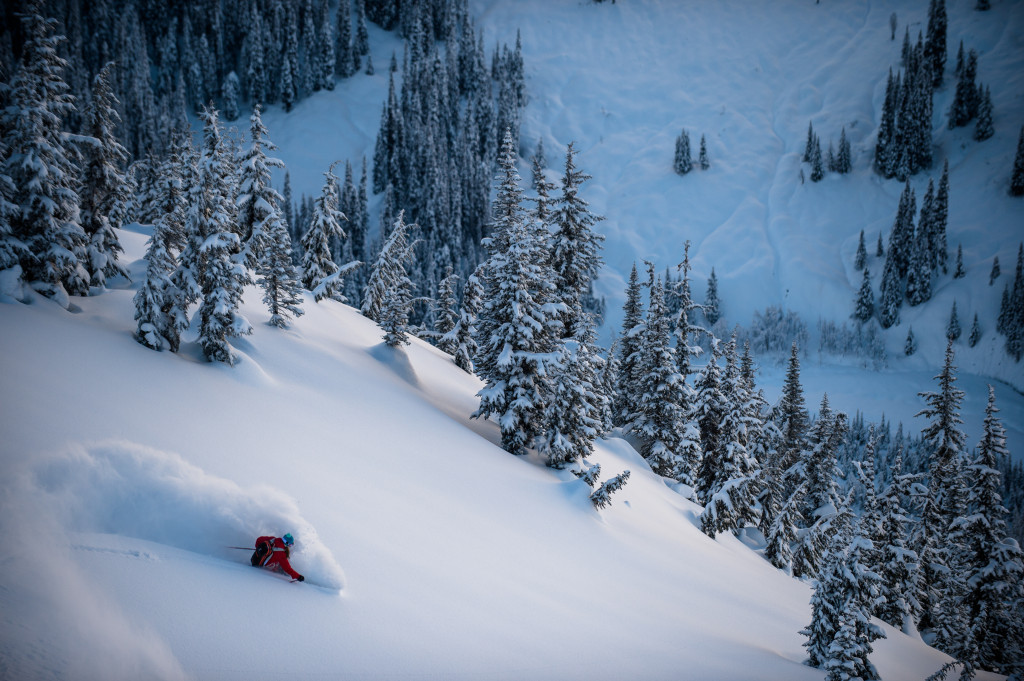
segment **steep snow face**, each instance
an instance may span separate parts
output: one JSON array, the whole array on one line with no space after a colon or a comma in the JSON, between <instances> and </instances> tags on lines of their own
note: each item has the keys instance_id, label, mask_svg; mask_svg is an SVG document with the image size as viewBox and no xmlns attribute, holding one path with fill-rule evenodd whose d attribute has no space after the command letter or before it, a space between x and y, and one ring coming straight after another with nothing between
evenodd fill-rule
<instances>
[{"instance_id":1,"label":"steep snow face","mask_svg":"<svg viewBox=\"0 0 1024 681\"><path fill-rule=\"evenodd\" d=\"M481 383L420 340L399 351L383 347L381 330L349 307L305 297L306 313L290 331L270 327L256 288L248 288L242 311L256 326L254 334L236 343L239 361L234 368L204 363L194 337L186 337L179 355L151 351L132 340L132 289L76 300L76 315L37 295L32 304L0 303L6 406L0 413L0 458L7 473L0 487L0 532L10 547L0 559L0 668L13 678L94 679L231 679L247 675L269 659L297 677L408 678L678 678L681 669L699 678L819 679L821 672L803 666L802 629L810 620L810 587L785 576L730 534L711 540L697 528L698 508L664 484L624 440L599 441L594 457L608 477L628 468L631 480L601 514L593 509L582 481L501 451L496 424L469 420ZM891 629L872 657L885 678L922 678L943 665L945 656ZM247 547L258 534L287 532L298 538L293 565L313 583L291 584L247 565ZM145 229L121 234L133 272L139 270Z\"/></svg>"}]
</instances>

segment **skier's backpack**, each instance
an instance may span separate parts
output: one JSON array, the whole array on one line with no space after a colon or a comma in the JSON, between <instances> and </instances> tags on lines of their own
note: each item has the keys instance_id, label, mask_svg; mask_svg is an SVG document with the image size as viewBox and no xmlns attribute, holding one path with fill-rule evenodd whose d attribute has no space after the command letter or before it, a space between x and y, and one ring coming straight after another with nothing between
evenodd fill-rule
<instances>
[{"instance_id":1,"label":"skier's backpack","mask_svg":"<svg viewBox=\"0 0 1024 681\"><path fill-rule=\"evenodd\" d=\"M262 567L264 563L271 553L269 542L261 542L256 548L251 558L251 565L255 567Z\"/></svg>"}]
</instances>

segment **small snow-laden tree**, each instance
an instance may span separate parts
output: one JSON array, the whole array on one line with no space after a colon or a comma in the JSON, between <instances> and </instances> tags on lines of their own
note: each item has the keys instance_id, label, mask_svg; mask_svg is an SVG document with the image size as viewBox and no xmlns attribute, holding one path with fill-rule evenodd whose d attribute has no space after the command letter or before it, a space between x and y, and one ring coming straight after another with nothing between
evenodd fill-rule
<instances>
[{"instance_id":1,"label":"small snow-laden tree","mask_svg":"<svg viewBox=\"0 0 1024 681\"><path fill-rule=\"evenodd\" d=\"M775 567L790 572L793 562L793 546L797 540L799 533L799 526L802 522L801 507L806 488L806 483L800 483L787 498L764 534L766 538L765 558Z\"/></svg>"},{"instance_id":2,"label":"small snow-laden tree","mask_svg":"<svg viewBox=\"0 0 1024 681\"><path fill-rule=\"evenodd\" d=\"M436 309L433 329L437 337L435 343L439 350L454 356L457 349L455 337L448 334L456 327L459 317L457 307L456 289L458 285L459 277L454 271L453 267L449 263L446 267L444 276L438 284Z\"/></svg>"},{"instance_id":3,"label":"small snow-laden tree","mask_svg":"<svg viewBox=\"0 0 1024 681\"><path fill-rule=\"evenodd\" d=\"M239 79L235 71L231 71L226 76L222 88L222 97L224 105L224 115L227 121L234 121L238 119L239 115L239 99L241 88Z\"/></svg>"},{"instance_id":4,"label":"small snow-laden tree","mask_svg":"<svg viewBox=\"0 0 1024 681\"><path fill-rule=\"evenodd\" d=\"M521 181L515 163L515 148L511 132L506 131L499 160L498 189L492 209L491 236L483 241L489 256L482 269L485 292L477 324L475 370L486 386L479 392L480 406L471 417L495 417L501 429L503 448L514 454L522 454L533 445L543 426L542 416L549 393L548 365L558 360L556 338L562 337L563 329L560 318L567 307L556 299L555 274L549 264L540 227L535 223L528 225L523 211Z\"/></svg>"},{"instance_id":5,"label":"small snow-laden tree","mask_svg":"<svg viewBox=\"0 0 1024 681\"><path fill-rule=\"evenodd\" d=\"M845 126L842 126L836 162L836 172L843 174L851 173L852 168L852 157L851 146L845 132Z\"/></svg>"},{"instance_id":6,"label":"small snow-laden tree","mask_svg":"<svg viewBox=\"0 0 1024 681\"><path fill-rule=\"evenodd\" d=\"M107 277L116 276L128 277L127 269L118 260L118 255L124 252L109 216L117 204L125 201L128 188L123 169L127 163L128 153L115 136L115 130L121 121L117 112L118 102L111 88L113 66L111 62L106 64L93 80L91 97L85 110L82 131L82 175L79 187L81 223L88 241L86 267L89 273L91 285L104 287Z\"/></svg>"},{"instance_id":7,"label":"small snow-laden tree","mask_svg":"<svg viewBox=\"0 0 1024 681\"><path fill-rule=\"evenodd\" d=\"M899 323L899 311L904 295L903 281L898 272L896 264L891 255L886 260L882 277L880 296L878 307L878 318L882 328L889 328Z\"/></svg>"},{"instance_id":8,"label":"small snow-laden tree","mask_svg":"<svg viewBox=\"0 0 1024 681\"><path fill-rule=\"evenodd\" d=\"M601 417L602 395L598 384L590 344L587 339L564 339L559 345L557 360L550 365L550 393L543 416L544 429L538 440L537 447L549 467L560 469L582 460L592 453L594 440L598 437L602 429Z\"/></svg>"},{"instance_id":9,"label":"small snow-laden tree","mask_svg":"<svg viewBox=\"0 0 1024 681\"><path fill-rule=\"evenodd\" d=\"M645 329L642 295L642 285L639 281L637 269L634 263L629 277L623 309L624 314L619 345L619 368L613 408L613 423L628 429L637 416L637 406L639 402L641 381L643 380L643 357L641 351Z\"/></svg>"},{"instance_id":10,"label":"small snow-laden tree","mask_svg":"<svg viewBox=\"0 0 1024 681\"><path fill-rule=\"evenodd\" d=\"M386 240L371 269L363 296L362 314L382 325L388 314L394 314L396 310L388 311L389 299L405 284L401 281L408 278L406 267L413 259L416 242L409 242L409 231L418 226L405 224L404 211L400 211L393 224ZM411 287L405 292L408 299L404 304L411 305Z\"/></svg>"},{"instance_id":11,"label":"small snow-laden tree","mask_svg":"<svg viewBox=\"0 0 1024 681\"><path fill-rule=\"evenodd\" d=\"M811 430L808 445L802 452L799 466L795 468L807 482L807 493L803 510L805 521L809 527L819 518L837 513L839 498L837 479L841 473L837 465L837 453L847 430L847 422L845 414L832 412L827 394L824 394L820 405L818 418Z\"/></svg>"},{"instance_id":12,"label":"small snow-laden tree","mask_svg":"<svg viewBox=\"0 0 1024 681\"><path fill-rule=\"evenodd\" d=\"M452 348L452 353L455 364L468 373L473 373L473 359L476 353L475 328L477 318L482 302L483 288L475 272L468 277L463 292L462 304L453 328L442 336L441 342Z\"/></svg>"},{"instance_id":13,"label":"small snow-laden tree","mask_svg":"<svg viewBox=\"0 0 1024 681\"><path fill-rule=\"evenodd\" d=\"M550 237L550 248L551 265L557 276L556 284L558 292L568 311L563 319L563 336L569 337L577 334L577 326L585 323L584 300L588 295L602 263L600 251L604 237L594 231L594 225L604 218L591 212L586 201L579 196L580 187L590 176L576 168L574 143L569 143L567 150L564 173L561 179L559 196L555 199L550 218L553 231Z\"/></svg>"},{"instance_id":14,"label":"small snow-laden tree","mask_svg":"<svg viewBox=\"0 0 1024 681\"><path fill-rule=\"evenodd\" d=\"M639 350L642 368L637 415L631 428L642 440L641 453L656 473L692 485L696 471L695 467L699 459L699 432L693 429L681 405L684 401L685 382L676 365L664 300L664 286L658 277L651 287L648 313Z\"/></svg>"},{"instance_id":15,"label":"small snow-laden tree","mask_svg":"<svg viewBox=\"0 0 1024 681\"><path fill-rule=\"evenodd\" d=\"M907 336L904 345L904 352L906 356L910 356L916 353L917 347L917 342L912 330L912 327L909 327Z\"/></svg>"},{"instance_id":16,"label":"small snow-laden tree","mask_svg":"<svg viewBox=\"0 0 1024 681\"><path fill-rule=\"evenodd\" d=\"M194 179L191 169L193 151L186 139L174 142L163 171L169 188L167 209L156 221L146 252L146 277L134 298L135 316L138 325L135 337L142 344L156 350L168 349L174 353L179 350L181 333L188 327L188 297L175 281L175 275L179 272L178 256L185 244L185 226L187 206L187 183Z\"/></svg>"},{"instance_id":17,"label":"small snow-laden tree","mask_svg":"<svg viewBox=\"0 0 1024 681\"><path fill-rule=\"evenodd\" d=\"M720 303L718 293L718 284L714 269L713 267L708 279L705 301L703 308L706 319L711 327L715 325L721 316L720 309Z\"/></svg>"},{"instance_id":18,"label":"small snow-laden tree","mask_svg":"<svg viewBox=\"0 0 1024 681\"><path fill-rule=\"evenodd\" d=\"M283 219L280 207L285 200L273 187L271 181L271 168L284 168L284 163L279 159L266 156L266 151L277 149L267 138L268 132L262 121L260 104L256 104L250 119L250 136L249 145L240 155L237 162L239 171L238 192L235 203L238 214L238 230L241 236L246 266L254 271L271 242L264 228L266 223L274 219Z\"/></svg>"},{"instance_id":19,"label":"small snow-laden tree","mask_svg":"<svg viewBox=\"0 0 1024 681\"><path fill-rule=\"evenodd\" d=\"M858 247L856 253L854 266L855 270L860 271L865 269L867 261L867 253L864 235L864 230L862 229L859 236Z\"/></svg>"},{"instance_id":20,"label":"small snow-laden tree","mask_svg":"<svg viewBox=\"0 0 1024 681\"><path fill-rule=\"evenodd\" d=\"M187 266L194 274L201 299L199 313L200 318L199 341L208 360L233 365L236 358L229 343L229 338L250 334L253 328L239 311L245 284L252 283L241 252L241 242L236 231L237 215L234 204L234 188L231 181L235 171L231 164L230 153L223 138L217 110L206 108L202 115L204 123L203 140L194 184L188 195L189 208L186 217L186 232L192 237L186 248L188 259L183 256L180 266Z\"/></svg>"},{"instance_id":21,"label":"small snow-laden tree","mask_svg":"<svg viewBox=\"0 0 1024 681\"><path fill-rule=\"evenodd\" d=\"M75 189L79 172L75 162L75 153L69 147L73 137L62 130L63 123L75 110L75 101L62 75L68 63L58 54L58 46L64 38L56 34L56 19L43 18L41 2L31 2L21 17L24 39L20 63L10 84L9 106L2 113L6 151L2 173L9 177L14 191L9 200L17 209L11 212L8 257L18 250L23 279L35 290L67 307L70 303L68 295L87 295L90 280L86 266L86 235L80 224L79 197ZM22 243L26 248L12 248Z\"/></svg>"},{"instance_id":22,"label":"small snow-laden tree","mask_svg":"<svg viewBox=\"0 0 1024 681\"><path fill-rule=\"evenodd\" d=\"M812 182L818 182L825 178L825 165L819 139L815 135L814 144L812 148L810 160L811 168L810 178Z\"/></svg>"},{"instance_id":23,"label":"small snow-laden tree","mask_svg":"<svg viewBox=\"0 0 1024 681\"><path fill-rule=\"evenodd\" d=\"M963 470L966 437L959 427L962 423L960 408L964 393L956 387L953 345L951 339L947 345L944 367L938 376L939 390L919 393L928 406L917 414L928 419L928 424L922 431L922 437L933 449L929 460L928 491L922 511L921 534L915 545L922 562L922 616L918 626L935 631L937 647L955 654L962 639L956 632L963 632L962 609L959 601L963 585L957 565L963 553L962 533L954 527L964 514L967 501Z\"/></svg>"},{"instance_id":24,"label":"small snow-laden tree","mask_svg":"<svg viewBox=\"0 0 1024 681\"><path fill-rule=\"evenodd\" d=\"M853 679L864 681L878 681L880 676L868 657L873 651L872 642L885 637L883 630L871 621L871 608L877 594L879 576L864 565L864 554L871 550L871 541L857 535L844 551L823 587L830 592L827 598L837 605L836 630L827 650L827 658L821 666L828 671L828 681L847 681Z\"/></svg>"},{"instance_id":25,"label":"small snow-laden tree","mask_svg":"<svg viewBox=\"0 0 1024 681\"><path fill-rule=\"evenodd\" d=\"M689 173L693 166L692 158L691 154L689 133L684 129L676 139L675 148L675 153L673 167L676 173L682 175Z\"/></svg>"},{"instance_id":26,"label":"small snow-laden tree","mask_svg":"<svg viewBox=\"0 0 1024 681\"><path fill-rule=\"evenodd\" d=\"M966 515L957 521L967 542L965 561L967 643L964 647L966 662L973 668L1011 674L1021 663L1024 643L1024 614L1021 609L1024 598L1024 557L1016 540L1007 536L1006 521L1007 512L1000 495L1001 482L998 462L1008 458L1005 429L996 414L995 391L990 384L983 435L977 449L977 455L967 470L969 495Z\"/></svg>"},{"instance_id":27,"label":"small snow-laden tree","mask_svg":"<svg viewBox=\"0 0 1024 681\"><path fill-rule=\"evenodd\" d=\"M951 314L946 329L946 338L951 342L958 340L962 334L962 329L960 325L956 302L954 299L952 307Z\"/></svg>"},{"instance_id":28,"label":"small snow-laden tree","mask_svg":"<svg viewBox=\"0 0 1024 681\"><path fill-rule=\"evenodd\" d=\"M335 161L325 173L325 181L320 195L315 202L310 226L300 242L303 248L302 283L307 289L314 292L314 296L317 302L327 298L343 302L343 282L340 278L341 270L333 260L330 245L332 239L345 239L346 235L340 223L348 218L338 209L337 177L334 173Z\"/></svg>"},{"instance_id":29,"label":"small snow-laden tree","mask_svg":"<svg viewBox=\"0 0 1024 681\"><path fill-rule=\"evenodd\" d=\"M299 272L292 259L291 241L286 225L279 214L273 214L263 224L263 232L267 239L267 243L257 267L257 282L264 290L263 301L271 314L269 324L279 328L287 328L292 317L298 317L305 313L302 308L302 286Z\"/></svg>"},{"instance_id":30,"label":"small snow-laden tree","mask_svg":"<svg viewBox=\"0 0 1024 681\"><path fill-rule=\"evenodd\" d=\"M992 286L1001 273L998 256L994 256L993 263L990 273L989 286Z\"/></svg>"},{"instance_id":31,"label":"small snow-laden tree","mask_svg":"<svg viewBox=\"0 0 1024 681\"><path fill-rule=\"evenodd\" d=\"M1015 197L1024 196L1024 126L1022 126L1019 136L1016 154L1011 175L1010 186L1009 191L1010 195Z\"/></svg>"},{"instance_id":32,"label":"small snow-laden tree","mask_svg":"<svg viewBox=\"0 0 1024 681\"><path fill-rule=\"evenodd\" d=\"M800 379L800 367L798 345L794 342L791 347L791 351L781 397L776 409L776 421L782 437L778 450L779 469L784 472L799 461L801 452L804 448L806 441L808 416L804 394ZM787 490L787 498L792 491L791 486Z\"/></svg>"},{"instance_id":33,"label":"small snow-laden tree","mask_svg":"<svg viewBox=\"0 0 1024 681\"><path fill-rule=\"evenodd\" d=\"M988 139L994 135L993 116L993 107L990 87L984 87L984 94L980 99L978 110L978 118L974 134L974 139L978 141L983 141Z\"/></svg>"},{"instance_id":34,"label":"small snow-laden tree","mask_svg":"<svg viewBox=\"0 0 1024 681\"><path fill-rule=\"evenodd\" d=\"M982 332L980 326L978 314L975 313L968 340L969 347L975 347L980 340L982 335Z\"/></svg>"},{"instance_id":35,"label":"small snow-laden tree","mask_svg":"<svg viewBox=\"0 0 1024 681\"><path fill-rule=\"evenodd\" d=\"M855 304L854 312L851 316L857 321L862 324L868 321L874 317L875 309L874 295L870 279L870 271L866 266L863 270L863 276L862 283Z\"/></svg>"},{"instance_id":36,"label":"small snow-laden tree","mask_svg":"<svg viewBox=\"0 0 1024 681\"><path fill-rule=\"evenodd\" d=\"M600 487L593 492L590 497L591 501L598 510L605 508L611 504L611 495L624 487L630 476L630 471L626 470L618 475L603 482Z\"/></svg>"},{"instance_id":37,"label":"small snow-laden tree","mask_svg":"<svg viewBox=\"0 0 1024 681\"><path fill-rule=\"evenodd\" d=\"M874 614L884 621L906 633L914 632L914 623L919 616L921 607L918 598L920 587L919 575L920 567L918 554L909 546L910 511L907 505L912 493L912 487L918 476L902 472L902 450L898 450L891 469L891 483L882 494L880 502L881 524L881 541L875 548L877 552L877 572L880 577L880 595Z\"/></svg>"},{"instance_id":38,"label":"small snow-laden tree","mask_svg":"<svg viewBox=\"0 0 1024 681\"><path fill-rule=\"evenodd\" d=\"M705 135L702 134L699 146L699 160L698 160L701 170L708 170L710 166L708 155Z\"/></svg>"},{"instance_id":39,"label":"small snow-laden tree","mask_svg":"<svg viewBox=\"0 0 1024 681\"><path fill-rule=\"evenodd\" d=\"M419 228L416 224L408 225L404 222L404 211L400 211L390 235L372 269L366 291L383 290L378 323L384 332L385 345L392 347L408 344L409 318L412 308L412 298L413 284L407 273L406 267L413 259L416 242L409 242L408 231Z\"/></svg>"}]
</instances>

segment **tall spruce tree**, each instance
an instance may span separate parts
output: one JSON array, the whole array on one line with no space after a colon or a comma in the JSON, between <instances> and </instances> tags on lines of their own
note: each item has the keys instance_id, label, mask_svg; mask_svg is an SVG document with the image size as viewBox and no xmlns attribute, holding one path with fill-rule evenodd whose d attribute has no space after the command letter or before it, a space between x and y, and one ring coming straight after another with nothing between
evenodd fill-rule
<instances>
[{"instance_id":1,"label":"tall spruce tree","mask_svg":"<svg viewBox=\"0 0 1024 681\"><path fill-rule=\"evenodd\" d=\"M873 318L875 313L874 293L871 286L869 269L865 267L861 286L859 290L852 316L854 319L863 324Z\"/></svg>"},{"instance_id":2,"label":"tall spruce tree","mask_svg":"<svg viewBox=\"0 0 1024 681\"><path fill-rule=\"evenodd\" d=\"M329 169L324 173L325 181L320 195L316 200L310 224L301 242L303 248L302 283L308 290L313 291L317 302L325 298L343 301L342 286L343 282L339 278L342 271L333 259L330 246L332 239L344 239L346 235L341 225L342 221L348 219L339 209L339 199L337 191L337 176L333 173L336 163L332 163Z\"/></svg>"},{"instance_id":3,"label":"tall spruce tree","mask_svg":"<svg viewBox=\"0 0 1024 681\"><path fill-rule=\"evenodd\" d=\"M689 173L692 169L693 165L690 147L690 142L689 133L684 129L676 139L675 148L675 153L673 167L676 173L682 175Z\"/></svg>"},{"instance_id":4,"label":"tall spruce tree","mask_svg":"<svg viewBox=\"0 0 1024 681\"><path fill-rule=\"evenodd\" d=\"M914 632L914 623L920 614L920 604L918 600L920 564L916 552L910 548L909 539L911 516L907 505L912 497L914 483L917 476L903 473L902 449L898 449L891 468L891 483L882 494L880 506L881 522L880 543L875 548L877 555L877 571L881 579L880 596L874 612L879 618L906 633Z\"/></svg>"},{"instance_id":5,"label":"tall spruce tree","mask_svg":"<svg viewBox=\"0 0 1024 681\"><path fill-rule=\"evenodd\" d=\"M639 280L635 262L632 267L627 286L622 329L619 344L619 368L615 402L613 406L613 422L618 425L628 427L635 417L640 394L640 385L643 378L643 357L641 353L644 331L644 315L641 295L642 285Z\"/></svg>"},{"instance_id":6,"label":"tall spruce tree","mask_svg":"<svg viewBox=\"0 0 1024 681\"><path fill-rule=\"evenodd\" d=\"M594 225L603 218L590 212L587 203L579 195L580 185L591 177L576 168L574 143L570 143L567 150L564 175L561 180L561 193L554 203L551 220L554 231L550 238L551 264L557 276L556 284L559 294L568 311L563 318L564 329L563 334L567 337L577 335L579 327L586 323L583 302L588 293L602 263L600 251L604 237L593 230Z\"/></svg>"},{"instance_id":7,"label":"tall spruce tree","mask_svg":"<svg viewBox=\"0 0 1024 681\"><path fill-rule=\"evenodd\" d=\"M559 316L566 306L554 302L555 276L546 259L539 229L527 224L522 206L521 180L516 167L515 148L511 132L506 130L499 165L497 197L492 207L492 236L484 242L490 256L484 266L484 300L478 319L476 373L486 383L479 393L480 407L472 414L474 418L493 416L500 424L503 448L514 454L522 454L533 445L543 426L542 418L548 397L547 368L559 359L557 339L562 331Z\"/></svg>"},{"instance_id":8,"label":"tall spruce tree","mask_svg":"<svg viewBox=\"0 0 1024 681\"><path fill-rule=\"evenodd\" d=\"M967 470L969 496L967 502L967 514L958 521L967 540L965 563L967 591L964 598L967 626L965 651L969 651L965 664L972 669L981 669L1010 674L1020 665L1024 643L1024 615L1019 608L1024 595L1024 557L1016 540L1007 536L1005 517L1007 513L999 492L1001 488L999 462L1008 458L1005 429L996 414L995 392L990 384L983 435L977 449L977 455Z\"/></svg>"},{"instance_id":9,"label":"tall spruce tree","mask_svg":"<svg viewBox=\"0 0 1024 681\"><path fill-rule=\"evenodd\" d=\"M90 99L85 109L82 131L82 178L79 187L81 221L88 243L86 265L92 286L104 286L108 276L128 276L127 269L118 260L118 255L124 252L110 218L117 204L125 200L127 184L123 170L129 155L114 133L121 121L117 113L118 102L111 88L113 62L104 66L93 81Z\"/></svg>"},{"instance_id":10,"label":"tall spruce tree","mask_svg":"<svg viewBox=\"0 0 1024 681\"><path fill-rule=\"evenodd\" d=\"M229 148L222 135L222 130L217 111L208 107L203 112L203 140L194 184L188 195L189 207L186 219L186 231L194 240L190 258L182 258L183 264L198 272L197 281L201 298L199 313L200 320L199 341L208 360L232 365L236 359L229 342L229 338L250 334L253 328L239 311L245 284L251 283L237 230L237 215L234 204L234 175Z\"/></svg>"},{"instance_id":11,"label":"tall spruce tree","mask_svg":"<svg viewBox=\"0 0 1024 681\"><path fill-rule=\"evenodd\" d=\"M720 317L720 303L718 295L718 284L714 269L713 267L708 279L707 288L703 310L709 325L713 327Z\"/></svg>"},{"instance_id":12,"label":"tall spruce tree","mask_svg":"<svg viewBox=\"0 0 1024 681\"><path fill-rule=\"evenodd\" d=\"M960 600L963 584L958 566L963 548L958 542L962 532L954 531L954 526L964 514L966 498L963 476L966 437L959 427L962 423L960 408L964 393L956 387L953 344L951 339L947 345L944 366L937 378L939 390L919 393L928 406L917 414L928 419L928 425L922 430L922 436L932 449L928 473L928 490L922 510L920 533L915 544L922 566L921 617L917 625L934 633L936 645L950 654L958 654L964 622Z\"/></svg>"},{"instance_id":13,"label":"tall spruce tree","mask_svg":"<svg viewBox=\"0 0 1024 681\"><path fill-rule=\"evenodd\" d=\"M860 271L865 269L867 262L867 253L863 229L862 229L859 236L858 247L856 253L854 266L855 270Z\"/></svg>"},{"instance_id":14,"label":"tall spruce tree","mask_svg":"<svg viewBox=\"0 0 1024 681\"><path fill-rule=\"evenodd\" d=\"M86 266L86 235L80 223L79 197L75 189L79 172L74 160L76 155L69 147L71 136L62 130L63 122L75 112L75 101L63 76L67 63L58 53L58 46L65 38L56 34L57 20L41 17L42 2L32 1L21 17L24 40L21 62L10 85L10 105L3 113L7 151L3 169L14 190L9 202L17 207L10 219L11 241L22 244L20 264L24 279L32 288L65 306L69 305L68 295L86 295L90 281Z\"/></svg>"},{"instance_id":15,"label":"tall spruce tree","mask_svg":"<svg viewBox=\"0 0 1024 681\"><path fill-rule=\"evenodd\" d=\"M1011 176L1009 192L1011 196L1024 196L1024 126L1022 126L1020 131L1015 159Z\"/></svg>"}]
</instances>

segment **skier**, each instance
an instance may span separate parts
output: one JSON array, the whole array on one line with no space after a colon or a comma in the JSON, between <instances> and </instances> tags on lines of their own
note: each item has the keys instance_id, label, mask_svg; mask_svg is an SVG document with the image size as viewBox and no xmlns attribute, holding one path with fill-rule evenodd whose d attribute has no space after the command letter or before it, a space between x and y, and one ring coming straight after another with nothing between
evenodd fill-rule
<instances>
[{"instance_id":1,"label":"skier","mask_svg":"<svg viewBox=\"0 0 1024 681\"><path fill-rule=\"evenodd\" d=\"M255 567L264 567L279 572L284 572L297 581L304 581L304 576L295 571L289 563L290 549L294 542L292 535L288 533L281 538L270 536L262 536L256 539L256 549L251 558L251 564Z\"/></svg>"}]
</instances>

